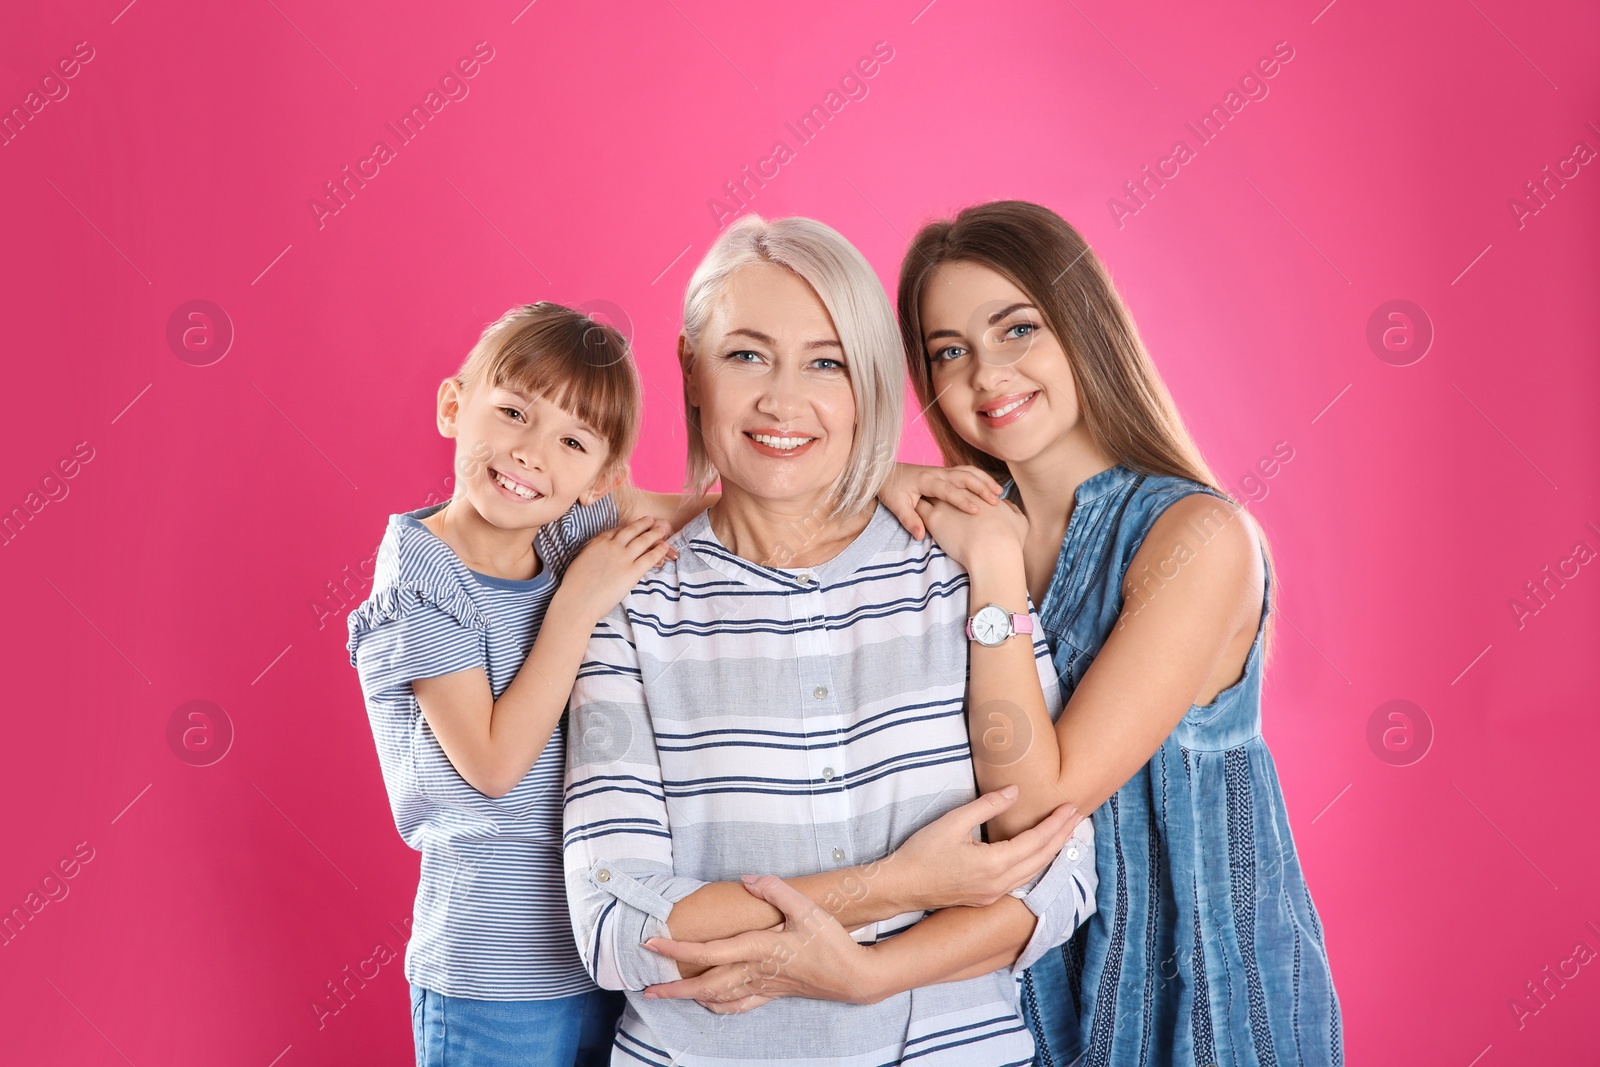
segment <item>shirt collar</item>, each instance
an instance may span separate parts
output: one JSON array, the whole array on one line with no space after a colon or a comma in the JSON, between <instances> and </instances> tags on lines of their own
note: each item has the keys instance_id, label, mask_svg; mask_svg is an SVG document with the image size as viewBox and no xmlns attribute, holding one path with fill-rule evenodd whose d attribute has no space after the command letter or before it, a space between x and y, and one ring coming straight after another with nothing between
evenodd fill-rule
<instances>
[{"instance_id":1,"label":"shirt collar","mask_svg":"<svg viewBox=\"0 0 1600 1067\"><path fill-rule=\"evenodd\" d=\"M886 543L898 529L909 542L910 537L890 511L881 504L875 504L874 513L863 531L834 557L815 566L783 568L771 567L739 557L719 541L709 520L709 509L703 511L683 527L680 536L683 542L711 567L726 577L739 583L772 590L799 591L833 585L851 576Z\"/></svg>"}]
</instances>

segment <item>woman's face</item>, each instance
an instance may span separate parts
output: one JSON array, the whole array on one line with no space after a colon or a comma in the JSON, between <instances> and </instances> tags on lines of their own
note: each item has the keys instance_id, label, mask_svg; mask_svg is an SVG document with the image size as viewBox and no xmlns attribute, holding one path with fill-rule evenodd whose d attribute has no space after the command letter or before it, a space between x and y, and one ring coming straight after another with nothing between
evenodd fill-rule
<instances>
[{"instance_id":1,"label":"woman's face","mask_svg":"<svg viewBox=\"0 0 1600 1067\"><path fill-rule=\"evenodd\" d=\"M844 470L854 442L855 400L845 355L833 322L817 295L802 278L781 266L763 263L739 268L724 285L694 352L687 380L689 403L699 408L701 426L708 452L724 483L763 499L823 503L828 490Z\"/></svg>"},{"instance_id":2,"label":"woman's face","mask_svg":"<svg viewBox=\"0 0 1600 1067\"><path fill-rule=\"evenodd\" d=\"M930 362L931 382L941 410L959 436L973 446L1008 463L1026 463L1080 427L1080 408L1075 384L1064 348L1028 295L1003 276L982 264L953 260L936 267L923 294L920 309L925 356Z\"/></svg>"}]
</instances>

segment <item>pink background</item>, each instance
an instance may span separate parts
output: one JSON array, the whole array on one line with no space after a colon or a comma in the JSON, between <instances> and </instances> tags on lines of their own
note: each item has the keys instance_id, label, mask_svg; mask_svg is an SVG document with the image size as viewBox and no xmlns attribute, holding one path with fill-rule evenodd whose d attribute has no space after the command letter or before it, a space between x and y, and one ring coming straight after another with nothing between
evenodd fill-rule
<instances>
[{"instance_id":1,"label":"pink background","mask_svg":"<svg viewBox=\"0 0 1600 1067\"><path fill-rule=\"evenodd\" d=\"M432 428L432 395L485 323L513 304L542 298L623 309L648 386L639 483L671 489L682 472L681 400L672 348L683 284L719 229L709 201L783 139L794 153L750 203L765 215L814 215L850 237L891 285L905 243L921 222L986 197L1034 198L1073 220L1108 264L1200 443L1227 486L1250 496L1277 553L1282 609L1265 718L1342 995L1351 1063L1540 1064L1575 1062L1599 1043L1600 906L1594 790L1600 567L1572 560L1577 542L1600 551L1595 404L1600 166L1561 162L1600 145L1596 10L1570 1L1536 13L1506 0L1376 6L1348 0L1131 10L1100 0L1018 7L950 0L773 7L713 2L320 5L294 0L236 5L100 0L11 13L0 46L0 107L20 106L80 40L94 52L0 150L7 223L3 315L11 353L0 509L38 507L1 544L7 696L0 909L22 908L83 841L92 854L0 948L0 1063L112 1065L403 1063L410 1054L405 987L398 961L319 1015L313 1004L383 944L400 951L418 863L394 832L345 639L344 618L389 513L420 506L447 484L450 451ZM321 227L309 203L377 140L480 40L494 58ZM1421 361L1396 367L1367 343L1368 318L1395 298L1419 305L1436 335ZM196 298L221 306L236 335L221 361L195 367L166 338L174 310ZM168 720L193 699L220 706L235 736L221 761L195 767L168 742ZM1282 40L1294 55L1212 143L1199 147L1188 128ZM894 54L808 145L787 129L880 41ZM1182 138L1196 156L1120 225L1107 201ZM1388 700L1413 702L1412 733L1369 744L1368 719ZM1508 203L1548 165L1579 171L1520 219ZM1547 565L1568 573L1536 614L1510 607ZM1276 446L1294 458L1245 483ZM918 425L903 455L934 456Z\"/></svg>"}]
</instances>

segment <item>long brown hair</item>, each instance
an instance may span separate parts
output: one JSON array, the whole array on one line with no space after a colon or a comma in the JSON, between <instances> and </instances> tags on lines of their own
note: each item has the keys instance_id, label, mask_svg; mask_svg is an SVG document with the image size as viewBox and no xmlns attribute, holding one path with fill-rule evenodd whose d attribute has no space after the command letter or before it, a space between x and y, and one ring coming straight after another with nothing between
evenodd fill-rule
<instances>
[{"instance_id":1,"label":"long brown hair","mask_svg":"<svg viewBox=\"0 0 1600 1067\"><path fill-rule=\"evenodd\" d=\"M1077 390L1080 413L1092 438L1104 453L1134 472L1181 477L1206 486L1234 503L1253 524L1247 509L1221 487L1187 430L1103 264L1077 230L1053 211L1035 203L1011 200L986 203L963 209L955 218L927 224L913 239L901 267L898 288L898 314L910 377L946 464L978 466L1004 482L1009 474L1004 462L959 437L937 404L920 315L922 296L937 266L954 260L980 264L1001 274L1026 293L1064 349ZM1255 523L1267 569L1272 570L1271 555L1264 533Z\"/></svg>"},{"instance_id":2,"label":"long brown hair","mask_svg":"<svg viewBox=\"0 0 1600 1067\"><path fill-rule=\"evenodd\" d=\"M985 469L1003 482L1008 475L1004 463L961 439L937 406L920 316L921 299L935 269L944 262L974 262L998 272L1026 293L1064 349L1078 392L1081 415L1093 440L1109 457L1137 472L1181 477L1223 491L1191 438L1140 339L1130 315L1098 257L1076 229L1052 210L1026 201L997 201L965 208L954 219L932 222L917 233L902 263L898 287L898 312L909 372L934 437L948 465L967 464Z\"/></svg>"}]
</instances>

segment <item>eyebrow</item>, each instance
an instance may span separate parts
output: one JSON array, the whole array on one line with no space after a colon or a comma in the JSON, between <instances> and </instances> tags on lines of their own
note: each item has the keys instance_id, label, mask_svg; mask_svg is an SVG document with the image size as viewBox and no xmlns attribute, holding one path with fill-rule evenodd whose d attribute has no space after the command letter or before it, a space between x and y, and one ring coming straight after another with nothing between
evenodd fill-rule
<instances>
[{"instance_id":1,"label":"eyebrow","mask_svg":"<svg viewBox=\"0 0 1600 1067\"><path fill-rule=\"evenodd\" d=\"M777 341L770 336L757 330L746 328L736 328L728 332L728 336L742 335L747 336L770 346L776 347ZM832 348L839 349L842 353L842 344L839 340L827 339L809 341L803 346L807 349L824 348Z\"/></svg>"},{"instance_id":2,"label":"eyebrow","mask_svg":"<svg viewBox=\"0 0 1600 1067\"><path fill-rule=\"evenodd\" d=\"M503 384L495 387L516 398L521 404L520 410L525 414L533 405L533 400L522 392L508 385ZM598 430L582 418L571 412L566 412L562 409L567 415L573 419L578 429L596 438L604 437Z\"/></svg>"},{"instance_id":3,"label":"eyebrow","mask_svg":"<svg viewBox=\"0 0 1600 1067\"><path fill-rule=\"evenodd\" d=\"M1035 306L1025 301L1011 304L989 316L987 322L991 326L1018 310L1026 309L1037 310ZM925 335L925 342L944 337L959 338L963 335L958 331L945 329L933 331Z\"/></svg>"}]
</instances>

